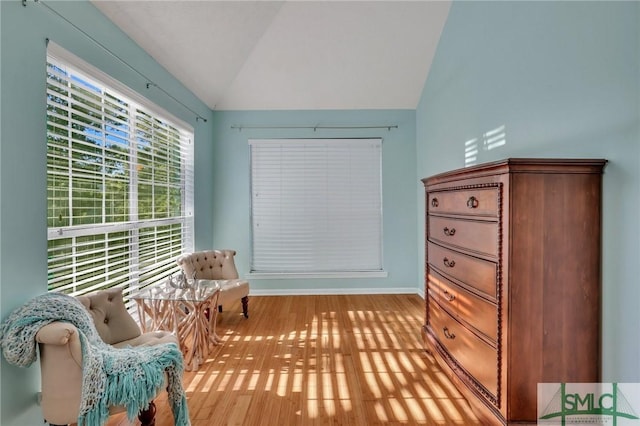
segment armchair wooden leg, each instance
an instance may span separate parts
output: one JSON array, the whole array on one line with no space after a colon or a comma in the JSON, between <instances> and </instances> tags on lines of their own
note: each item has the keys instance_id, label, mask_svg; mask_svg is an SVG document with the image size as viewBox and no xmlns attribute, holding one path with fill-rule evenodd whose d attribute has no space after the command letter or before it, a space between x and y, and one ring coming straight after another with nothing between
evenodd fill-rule
<instances>
[{"instance_id":1,"label":"armchair wooden leg","mask_svg":"<svg viewBox=\"0 0 640 426\"><path fill-rule=\"evenodd\" d=\"M141 426L155 426L155 419L156 409L155 402L151 401L148 408L144 410L139 413L138 418L141 422Z\"/></svg>"},{"instance_id":2,"label":"armchair wooden leg","mask_svg":"<svg viewBox=\"0 0 640 426\"><path fill-rule=\"evenodd\" d=\"M246 319L247 317L248 319L248 296L246 296L241 299L243 309L243 313Z\"/></svg>"},{"instance_id":3,"label":"armchair wooden leg","mask_svg":"<svg viewBox=\"0 0 640 426\"><path fill-rule=\"evenodd\" d=\"M139 413L138 418L141 423L141 426L155 426L155 420L156 408L155 404L152 400L146 410L143 410ZM67 425L57 425L52 423L48 423L49 426L69 426Z\"/></svg>"}]
</instances>

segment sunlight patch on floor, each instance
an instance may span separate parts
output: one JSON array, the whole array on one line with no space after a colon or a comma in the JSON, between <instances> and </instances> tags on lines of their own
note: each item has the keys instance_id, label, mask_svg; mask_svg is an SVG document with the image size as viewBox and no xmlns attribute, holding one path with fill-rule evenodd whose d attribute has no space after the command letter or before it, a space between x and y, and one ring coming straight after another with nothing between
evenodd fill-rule
<instances>
[{"instance_id":1,"label":"sunlight patch on floor","mask_svg":"<svg viewBox=\"0 0 640 426\"><path fill-rule=\"evenodd\" d=\"M464 421L463 415L460 413L459 402L464 402L459 399L455 400L448 398L439 400L439 401L445 412L448 419L457 423L460 423Z\"/></svg>"},{"instance_id":2,"label":"sunlight patch on floor","mask_svg":"<svg viewBox=\"0 0 640 426\"><path fill-rule=\"evenodd\" d=\"M445 421L443 413L440 409L438 404L435 399L428 399L424 400L426 407L427 417L431 420L437 422L441 422Z\"/></svg>"},{"instance_id":3,"label":"sunlight patch on floor","mask_svg":"<svg viewBox=\"0 0 640 426\"><path fill-rule=\"evenodd\" d=\"M281 372L279 376L278 381L276 392L277 395L281 397L285 397L287 394L288 385L288 381L289 375L285 372Z\"/></svg>"},{"instance_id":4,"label":"sunlight patch on floor","mask_svg":"<svg viewBox=\"0 0 640 426\"><path fill-rule=\"evenodd\" d=\"M250 378L247 388L247 390L253 391L257 389L257 385L260 378L261 372L259 371L254 370L254 371Z\"/></svg>"},{"instance_id":5,"label":"sunlight patch on floor","mask_svg":"<svg viewBox=\"0 0 640 426\"><path fill-rule=\"evenodd\" d=\"M196 389L204 377L208 376L205 371L200 371L195 374L193 378L188 384L185 388L186 393L187 392L195 392Z\"/></svg>"},{"instance_id":6,"label":"sunlight patch on floor","mask_svg":"<svg viewBox=\"0 0 640 426\"><path fill-rule=\"evenodd\" d=\"M389 419L386 412L385 408L381 402L376 401L373 405L374 405L374 410L378 419L382 422L389 422Z\"/></svg>"},{"instance_id":7,"label":"sunlight patch on floor","mask_svg":"<svg viewBox=\"0 0 640 426\"><path fill-rule=\"evenodd\" d=\"M316 400L318 398L317 385L317 376L315 372L309 372L307 378L307 398L310 399Z\"/></svg>"},{"instance_id":8,"label":"sunlight patch on floor","mask_svg":"<svg viewBox=\"0 0 640 426\"><path fill-rule=\"evenodd\" d=\"M222 376L222 378L218 384L217 391L222 392L226 390L229 384L234 373L232 370L225 372ZM208 381L214 382L213 381L218 379L217 375L211 374ZM210 386L208 385L204 388L200 390L204 392L209 392Z\"/></svg>"},{"instance_id":9,"label":"sunlight patch on floor","mask_svg":"<svg viewBox=\"0 0 640 426\"><path fill-rule=\"evenodd\" d=\"M374 373L364 373L365 381L366 379L367 389L374 399L382 398L383 393L378 383L377 379L377 375Z\"/></svg>"},{"instance_id":10,"label":"sunlight patch on floor","mask_svg":"<svg viewBox=\"0 0 640 426\"><path fill-rule=\"evenodd\" d=\"M233 386L233 391L239 391L243 389L243 383L244 383L247 376L248 371L245 369L241 370L240 371L236 379Z\"/></svg>"}]
</instances>

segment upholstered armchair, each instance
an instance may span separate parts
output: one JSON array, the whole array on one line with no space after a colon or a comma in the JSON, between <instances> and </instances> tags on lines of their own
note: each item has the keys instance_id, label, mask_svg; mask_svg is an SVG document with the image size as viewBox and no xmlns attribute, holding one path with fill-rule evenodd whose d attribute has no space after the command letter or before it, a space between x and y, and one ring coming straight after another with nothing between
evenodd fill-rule
<instances>
[{"instance_id":1,"label":"upholstered armchair","mask_svg":"<svg viewBox=\"0 0 640 426\"><path fill-rule=\"evenodd\" d=\"M218 301L218 307L220 313L224 305L240 299L242 303L242 307L245 318L248 318L248 305L249 285L248 281L240 279L234 262L235 250L210 250L183 254L177 258L177 263L180 267L187 278L191 278L211 280L218 280L221 289Z\"/></svg>"},{"instance_id":2,"label":"upholstered armchair","mask_svg":"<svg viewBox=\"0 0 640 426\"><path fill-rule=\"evenodd\" d=\"M78 329L70 322L54 321L41 328L36 335L36 340L39 344L41 371L41 407L45 420L53 425L64 425L77 422L81 403L83 376L83 352ZM124 303L121 289L113 288L77 298L90 313L100 338L106 343L118 348L149 346L164 343L178 343L177 337L169 332L161 331L142 333L138 325L128 312ZM141 411L138 417L142 425L151 426L155 424L155 407L151 399L148 409ZM109 407L109 414L126 410L124 406ZM165 371L165 378L161 390L166 388L168 378Z\"/></svg>"}]
</instances>

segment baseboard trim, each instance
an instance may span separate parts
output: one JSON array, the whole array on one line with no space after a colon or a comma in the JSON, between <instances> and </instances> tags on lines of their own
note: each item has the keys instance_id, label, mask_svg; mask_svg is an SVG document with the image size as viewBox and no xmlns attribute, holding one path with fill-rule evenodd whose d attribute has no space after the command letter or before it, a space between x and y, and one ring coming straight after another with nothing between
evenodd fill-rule
<instances>
[{"instance_id":1,"label":"baseboard trim","mask_svg":"<svg viewBox=\"0 0 640 426\"><path fill-rule=\"evenodd\" d=\"M350 295L395 294L416 294L424 298L424 291L414 288L343 288L315 289L258 289L252 288L250 292L250 296L288 296L311 295Z\"/></svg>"}]
</instances>

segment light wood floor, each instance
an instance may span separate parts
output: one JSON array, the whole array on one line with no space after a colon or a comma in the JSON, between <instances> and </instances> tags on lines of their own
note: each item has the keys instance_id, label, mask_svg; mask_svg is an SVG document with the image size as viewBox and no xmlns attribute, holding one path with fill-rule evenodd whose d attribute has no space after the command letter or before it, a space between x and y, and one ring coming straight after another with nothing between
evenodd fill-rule
<instances>
[{"instance_id":1,"label":"light wood floor","mask_svg":"<svg viewBox=\"0 0 640 426\"><path fill-rule=\"evenodd\" d=\"M249 319L243 319L239 303L225 307L225 312L219 315L218 332L225 342L213 349L207 362L197 371L185 372L184 380L192 426L233 425L373 425L414 424L441 425L480 425L465 401L422 347L420 329L424 316L424 301L418 295L343 295L339 296L292 296L250 297ZM156 426L174 426L164 392L157 400ZM109 426L119 426L128 424L123 414L111 417Z\"/></svg>"}]
</instances>

